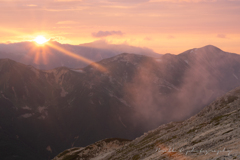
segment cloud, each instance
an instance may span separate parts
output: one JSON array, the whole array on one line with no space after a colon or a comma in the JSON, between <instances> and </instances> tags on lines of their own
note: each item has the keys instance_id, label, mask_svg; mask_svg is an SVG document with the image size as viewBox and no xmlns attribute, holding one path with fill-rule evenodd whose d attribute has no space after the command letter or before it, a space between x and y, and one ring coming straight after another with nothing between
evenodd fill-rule
<instances>
[{"instance_id":1,"label":"cloud","mask_svg":"<svg viewBox=\"0 0 240 160\"><path fill-rule=\"evenodd\" d=\"M180 2L178 3L185 2L197 3L200 2L214 2L218 0L149 0L149 2L172 2L176 3Z\"/></svg>"},{"instance_id":2,"label":"cloud","mask_svg":"<svg viewBox=\"0 0 240 160\"><path fill-rule=\"evenodd\" d=\"M225 34L218 34L217 37L220 38L227 38Z\"/></svg>"},{"instance_id":3,"label":"cloud","mask_svg":"<svg viewBox=\"0 0 240 160\"><path fill-rule=\"evenodd\" d=\"M126 43L127 42L120 44L111 44L105 40L98 40L90 43L81 44L80 46L83 46L92 48L103 49L112 51L116 53L133 53L137 54L146 55L154 57L158 57L161 56L149 48L141 47L132 46Z\"/></svg>"},{"instance_id":4,"label":"cloud","mask_svg":"<svg viewBox=\"0 0 240 160\"><path fill-rule=\"evenodd\" d=\"M57 22L57 24L77 24L79 22L73 21L61 21Z\"/></svg>"},{"instance_id":5,"label":"cloud","mask_svg":"<svg viewBox=\"0 0 240 160\"><path fill-rule=\"evenodd\" d=\"M151 41L153 39L149 37L145 37L144 40L149 41Z\"/></svg>"},{"instance_id":6,"label":"cloud","mask_svg":"<svg viewBox=\"0 0 240 160\"><path fill-rule=\"evenodd\" d=\"M30 4L25 6L31 7L35 7L39 6L34 4Z\"/></svg>"},{"instance_id":7,"label":"cloud","mask_svg":"<svg viewBox=\"0 0 240 160\"><path fill-rule=\"evenodd\" d=\"M52 37L51 40L54 41L61 41L67 39L65 37L61 36L54 36L56 37Z\"/></svg>"},{"instance_id":8,"label":"cloud","mask_svg":"<svg viewBox=\"0 0 240 160\"><path fill-rule=\"evenodd\" d=\"M100 31L92 33L92 36L95 37L99 38L104 37L116 35L122 36L124 34L120 31Z\"/></svg>"},{"instance_id":9,"label":"cloud","mask_svg":"<svg viewBox=\"0 0 240 160\"><path fill-rule=\"evenodd\" d=\"M170 35L166 38L170 39L174 39L175 37L172 35Z\"/></svg>"},{"instance_id":10,"label":"cloud","mask_svg":"<svg viewBox=\"0 0 240 160\"><path fill-rule=\"evenodd\" d=\"M108 0L108 2L114 2L127 3L138 3L147 2L150 0Z\"/></svg>"},{"instance_id":11,"label":"cloud","mask_svg":"<svg viewBox=\"0 0 240 160\"><path fill-rule=\"evenodd\" d=\"M56 0L54 1L61 2L66 2L79 1L83 1L81 0Z\"/></svg>"}]
</instances>

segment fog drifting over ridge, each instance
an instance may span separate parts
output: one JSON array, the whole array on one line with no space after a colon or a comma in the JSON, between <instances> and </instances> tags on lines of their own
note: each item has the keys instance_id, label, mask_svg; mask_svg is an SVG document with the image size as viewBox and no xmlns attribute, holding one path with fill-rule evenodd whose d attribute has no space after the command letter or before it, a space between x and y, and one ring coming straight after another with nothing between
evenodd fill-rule
<instances>
[{"instance_id":1,"label":"fog drifting over ridge","mask_svg":"<svg viewBox=\"0 0 240 160\"><path fill-rule=\"evenodd\" d=\"M213 100L240 85L239 79L240 77L240 72L239 68L240 56L236 54L228 53L223 51L218 48L209 45L202 48L189 50L178 55L167 54L158 59L158 63L163 64L156 67L150 62L142 63L138 72L134 76L133 81L125 86L126 98L129 99L130 103L136 110L136 119L150 122L147 126L157 127L159 124L163 124L172 121L181 121L197 113L213 101Z\"/></svg>"}]
</instances>

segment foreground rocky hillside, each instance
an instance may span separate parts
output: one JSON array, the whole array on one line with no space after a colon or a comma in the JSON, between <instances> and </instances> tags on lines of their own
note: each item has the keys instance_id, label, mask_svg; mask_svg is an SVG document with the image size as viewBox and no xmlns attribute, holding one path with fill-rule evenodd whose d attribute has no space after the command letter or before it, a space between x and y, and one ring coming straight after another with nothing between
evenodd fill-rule
<instances>
[{"instance_id":1,"label":"foreground rocky hillside","mask_svg":"<svg viewBox=\"0 0 240 160\"><path fill-rule=\"evenodd\" d=\"M173 122L162 125L156 129L148 132L136 139L115 150L110 154L103 157L97 155L93 153L92 156L96 155L99 160L142 160L140 159L149 160L190 160L225 160L240 159L240 116L240 87L228 93L224 96L219 98L208 106L203 109L200 113L182 122ZM64 153L68 153L68 156L75 157L70 160L93 160L94 158L89 156L83 158L81 152L74 152L75 149L69 149L57 156L54 160L63 160L65 157L59 158Z\"/></svg>"},{"instance_id":2,"label":"foreground rocky hillside","mask_svg":"<svg viewBox=\"0 0 240 160\"><path fill-rule=\"evenodd\" d=\"M201 112L187 120L180 122L172 122L161 126L154 130L148 132L121 148L117 150L106 158L102 160L115 160L120 159L128 160L132 159L136 160L141 159L150 160L171 160L187 159L194 160L225 160L240 159L240 90L240 86L236 89L231 91L224 96L219 98L208 106L204 108Z\"/></svg>"},{"instance_id":3,"label":"foreground rocky hillside","mask_svg":"<svg viewBox=\"0 0 240 160\"><path fill-rule=\"evenodd\" d=\"M0 134L8 138L1 138L0 147L5 149L4 154L0 153L0 159L11 158L17 156L26 160L35 155L37 159L50 159L66 149L73 147L83 147L105 138L114 137L118 137L128 139L133 139L158 126L173 121L178 121L183 120L197 113L205 106L211 102L217 97L240 85L240 55L225 52L213 46L207 46L197 49L192 49L181 54L177 55L166 54L158 58L153 58L141 55L129 54L125 53L97 62L106 70L103 72L90 65L84 68L76 69L62 67L51 70L39 70L31 66L27 66L8 59L4 59L0 60ZM13 154L13 150L18 151Z\"/></svg>"},{"instance_id":4,"label":"foreground rocky hillside","mask_svg":"<svg viewBox=\"0 0 240 160\"><path fill-rule=\"evenodd\" d=\"M86 147L77 147L66 150L58 155L52 160L76 159L90 159L94 160L101 159L108 156L110 154L130 142L130 140L115 138L110 138L112 139L107 139L99 141Z\"/></svg>"}]
</instances>

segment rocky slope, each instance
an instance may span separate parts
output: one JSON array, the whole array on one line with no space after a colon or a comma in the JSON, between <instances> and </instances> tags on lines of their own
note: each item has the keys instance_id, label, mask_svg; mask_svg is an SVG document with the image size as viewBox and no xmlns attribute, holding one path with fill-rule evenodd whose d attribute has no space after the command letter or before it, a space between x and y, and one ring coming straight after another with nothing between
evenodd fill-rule
<instances>
[{"instance_id":1,"label":"rocky slope","mask_svg":"<svg viewBox=\"0 0 240 160\"><path fill-rule=\"evenodd\" d=\"M182 122L173 122L162 125L156 129L149 132L118 149L106 157L98 159L105 160L138 160L142 159L147 160L177 160L181 159L190 160L225 160L240 159L240 127L239 123L240 119L240 87L238 87L207 106L198 114ZM80 156L76 156L73 160L81 160Z\"/></svg>"},{"instance_id":2,"label":"rocky slope","mask_svg":"<svg viewBox=\"0 0 240 160\"><path fill-rule=\"evenodd\" d=\"M99 140L111 137L119 137L128 139L132 139L142 134L147 131L167 122L183 120L193 115L198 112L217 97L240 85L240 55L225 52L213 46L206 46L202 48L190 50L178 55L165 54L160 58L153 58L141 55L127 54L121 54L114 57L103 60L97 63L107 69L104 73L91 65L81 69L73 69L62 67L51 70L39 70L33 67L24 65L8 59L0 60L0 131L6 136L10 137L6 139L1 139L1 144L7 144L10 156L15 144L20 146L25 145L24 154L33 153L40 159L49 159L68 148L86 146ZM2 159L7 156L5 153L0 159Z\"/></svg>"},{"instance_id":3,"label":"rocky slope","mask_svg":"<svg viewBox=\"0 0 240 160\"><path fill-rule=\"evenodd\" d=\"M66 73L69 69L60 68L53 71L44 72L36 69L33 67L24 65L8 59L0 60L0 127L1 134L9 138L1 138L1 146L5 151L2 156L0 153L0 159L13 156L16 156L21 159L30 159L25 157L26 156L32 153L36 156L35 159L40 159L49 155L54 154L54 150L50 148L49 144L56 144L55 140L60 138L61 134L54 134L57 132L64 133L62 125L56 117L61 109L62 106L58 104L64 101L64 90L61 86L66 83L71 84L71 80L62 82L61 79L62 74L67 75L73 79L77 80L77 77L73 77L75 73ZM62 145L56 145L58 151L59 150L63 149ZM71 90L71 85L68 85L68 89ZM17 151L17 152L12 155L12 151ZM63 142L63 146L68 145ZM15 149L20 148L22 149Z\"/></svg>"},{"instance_id":4,"label":"rocky slope","mask_svg":"<svg viewBox=\"0 0 240 160\"><path fill-rule=\"evenodd\" d=\"M129 143L130 141L128 140L116 138L111 138L113 139L107 139L99 141L86 147L78 147L72 148L61 153L52 160L74 159L90 159L94 160L101 159L107 156L121 147Z\"/></svg>"}]
</instances>

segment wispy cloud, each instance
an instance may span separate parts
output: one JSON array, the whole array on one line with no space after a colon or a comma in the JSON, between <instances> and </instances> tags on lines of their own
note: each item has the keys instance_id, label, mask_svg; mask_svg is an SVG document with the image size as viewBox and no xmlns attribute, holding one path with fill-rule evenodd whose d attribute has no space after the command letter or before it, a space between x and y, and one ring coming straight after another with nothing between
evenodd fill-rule
<instances>
[{"instance_id":1,"label":"wispy cloud","mask_svg":"<svg viewBox=\"0 0 240 160\"><path fill-rule=\"evenodd\" d=\"M172 35L170 35L166 38L170 39L174 39L175 37Z\"/></svg>"},{"instance_id":2,"label":"wispy cloud","mask_svg":"<svg viewBox=\"0 0 240 160\"><path fill-rule=\"evenodd\" d=\"M127 3L138 3L147 2L150 0L108 0L108 2L114 2Z\"/></svg>"},{"instance_id":3,"label":"wispy cloud","mask_svg":"<svg viewBox=\"0 0 240 160\"><path fill-rule=\"evenodd\" d=\"M193 3L202 2L215 2L219 0L149 0L149 2L175 2L179 3L186 2L195 2Z\"/></svg>"},{"instance_id":4,"label":"wispy cloud","mask_svg":"<svg viewBox=\"0 0 240 160\"><path fill-rule=\"evenodd\" d=\"M225 34L218 34L217 37L220 38L227 38Z\"/></svg>"},{"instance_id":5,"label":"wispy cloud","mask_svg":"<svg viewBox=\"0 0 240 160\"><path fill-rule=\"evenodd\" d=\"M37 7L39 5L33 4L29 4L25 6L32 7Z\"/></svg>"},{"instance_id":6,"label":"wispy cloud","mask_svg":"<svg viewBox=\"0 0 240 160\"><path fill-rule=\"evenodd\" d=\"M79 22L73 21L61 21L57 22L57 24L77 24Z\"/></svg>"},{"instance_id":7,"label":"wispy cloud","mask_svg":"<svg viewBox=\"0 0 240 160\"><path fill-rule=\"evenodd\" d=\"M54 1L61 2L67 2L80 1L84 1L82 0L56 0Z\"/></svg>"},{"instance_id":8,"label":"wispy cloud","mask_svg":"<svg viewBox=\"0 0 240 160\"><path fill-rule=\"evenodd\" d=\"M144 40L149 41L151 41L153 39L149 37L145 37Z\"/></svg>"},{"instance_id":9,"label":"wispy cloud","mask_svg":"<svg viewBox=\"0 0 240 160\"><path fill-rule=\"evenodd\" d=\"M100 31L92 33L92 36L95 37L99 38L104 37L116 35L121 36L124 34L120 31Z\"/></svg>"},{"instance_id":10,"label":"wispy cloud","mask_svg":"<svg viewBox=\"0 0 240 160\"><path fill-rule=\"evenodd\" d=\"M197 47L195 46L210 44L221 45L221 39L225 38L229 40L224 43L225 46L232 46L235 48L229 47L223 48L239 53L240 49L238 44L240 35L240 0L40 0L0 0L1 27L7 29L11 28L11 31L6 32L0 29L1 35L0 42L13 41L21 41L27 39L25 35L34 34L46 33L52 36L65 36L66 40L60 42L74 44L85 43L93 41L97 38L103 38L116 44L126 41L131 45L151 48L160 53L170 52L176 54L187 48ZM20 30L15 27L20 27L24 34L14 34ZM227 35L221 35L221 33L227 33ZM151 37L151 41L147 37Z\"/></svg>"}]
</instances>

